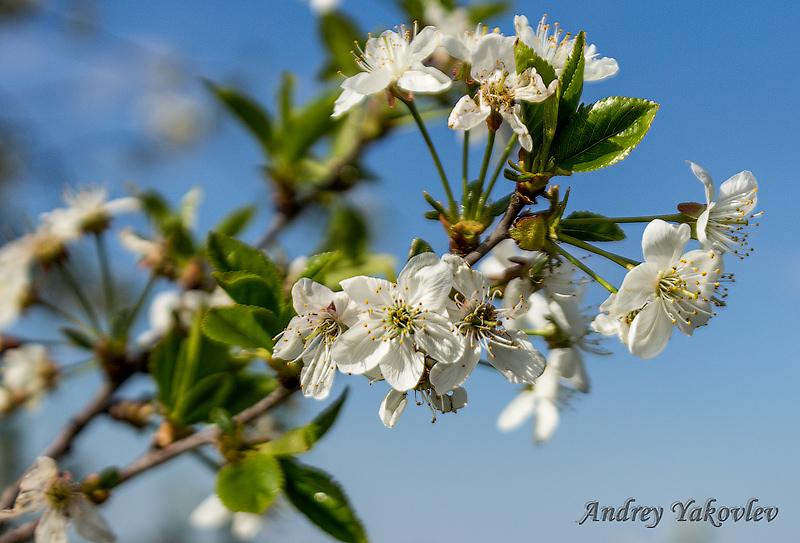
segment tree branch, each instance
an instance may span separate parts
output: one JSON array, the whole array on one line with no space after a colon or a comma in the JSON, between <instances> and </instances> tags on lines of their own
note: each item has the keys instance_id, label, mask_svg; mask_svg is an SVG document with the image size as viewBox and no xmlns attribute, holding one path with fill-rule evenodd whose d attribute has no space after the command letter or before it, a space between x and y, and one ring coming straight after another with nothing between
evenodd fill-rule
<instances>
[{"instance_id":1,"label":"tree branch","mask_svg":"<svg viewBox=\"0 0 800 543\"><path fill-rule=\"evenodd\" d=\"M508 232L513 222L525 206L523 198L516 192L512 194L510 204L506 212L501 220L495 228L489 238L478 246L475 250L465 256L465 261L471 266L476 263L501 241L509 237Z\"/></svg>"}]
</instances>

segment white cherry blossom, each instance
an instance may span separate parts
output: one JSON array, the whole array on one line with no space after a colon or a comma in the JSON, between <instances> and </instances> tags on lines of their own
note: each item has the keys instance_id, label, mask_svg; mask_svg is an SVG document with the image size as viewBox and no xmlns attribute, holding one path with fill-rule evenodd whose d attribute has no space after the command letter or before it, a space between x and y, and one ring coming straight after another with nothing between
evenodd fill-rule
<instances>
[{"instance_id":1,"label":"white cherry blossom","mask_svg":"<svg viewBox=\"0 0 800 543\"><path fill-rule=\"evenodd\" d=\"M198 529L207 530L218 529L230 524L232 533L239 541L253 541L264 526L265 522L264 515L244 512L233 512L227 508L216 494L211 494L198 505L191 513L189 519L191 524Z\"/></svg>"},{"instance_id":2,"label":"white cherry blossom","mask_svg":"<svg viewBox=\"0 0 800 543\"><path fill-rule=\"evenodd\" d=\"M49 357L46 348L42 345L30 343L16 348L6 350L2 358L2 364L0 368L0 375L2 379L2 386L11 393L15 403L23 402L30 407L34 406L38 403L46 389L51 386L56 372L56 367Z\"/></svg>"},{"instance_id":3,"label":"white cherry blossom","mask_svg":"<svg viewBox=\"0 0 800 543\"><path fill-rule=\"evenodd\" d=\"M482 352L486 353L487 361L512 383L532 383L543 372L545 365L544 356L534 348L524 331L505 329L501 321L508 316L516 316L525 312L527 308L524 296L518 295L515 306L505 310L496 309L489 294L489 282L482 273L469 267L460 257L446 255L442 258L454 268L454 287L457 292L455 302L448 307L448 312L464 342L463 355L456 361L439 360L430 371L430 380L438 394L443 394L462 384L478 364Z\"/></svg>"},{"instance_id":4,"label":"white cherry blossom","mask_svg":"<svg viewBox=\"0 0 800 543\"><path fill-rule=\"evenodd\" d=\"M337 118L362 101L365 97L394 87L407 94L420 93L439 93L449 88L453 82L448 76L437 69L423 64L425 60L433 54L439 44L438 30L431 26L423 28L419 33L408 31L402 26L399 33L389 30L385 31L377 38L373 37L369 39L361 55L356 60L363 71L346 79L340 86L344 89L335 102L333 117Z\"/></svg>"},{"instance_id":5,"label":"white cherry blossom","mask_svg":"<svg viewBox=\"0 0 800 543\"><path fill-rule=\"evenodd\" d=\"M54 460L44 456L38 458L36 466L23 477L13 508L0 511L0 521L10 518L14 518L41 509L45 510L35 530L35 543L67 543L66 529L71 521L79 535L97 543L112 543L116 538L94 504L81 492L67 473L60 473Z\"/></svg>"},{"instance_id":6,"label":"white cherry blossom","mask_svg":"<svg viewBox=\"0 0 800 543\"><path fill-rule=\"evenodd\" d=\"M451 267L434 254L424 253L410 258L395 284L383 279L360 276L340 281L344 290L362 311L359 321L337 339L331 355L344 373L364 374L378 368L384 378L394 389L403 392L415 387L423 374L426 356L438 360L453 361L461 355L462 349L451 323L444 315L444 309L453 281Z\"/></svg>"},{"instance_id":7,"label":"white cherry blossom","mask_svg":"<svg viewBox=\"0 0 800 543\"><path fill-rule=\"evenodd\" d=\"M740 253L739 249L747 249L746 233L742 229L749 225L749 219L755 217L752 212L757 202L758 183L750 171L742 171L721 184L716 202L714 182L708 172L696 163L689 161L693 171L700 181L705 185L706 207L697 220L697 237L703 247L720 252L731 252L741 257L749 253Z\"/></svg>"},{"instance_id":8,"label":"white cherry blossom","mask_svg":"<svg viewBox=\"0 0 800 543\"><path fill-rule=\"evenodd\" d=\"M558 77L561 73L574 48L575 40L569 33L562 37L562 31L556 22L552 35L550 32L550 25L546 23L546 16L539 23L536 31L531 27L527 18L523 15L517 15L515 19L516 34L523 43L532 49L539 56L549 63L555 70ZM617 73L619 67L615 59L606 57L600 58L594 45L586 44L584 51L585 62L584 75L584 81L599 81Z\"/></svg>"},{"instance_id":9,"label":"white cherry blossom","mask_svg":"<svg viewBox=\"0 0 800 543\"><path fill-rule=\"evenodd\" d=\"M492 33L480 37L471 50L472 69L471 74L474 80L480 84L476 102L473 98L467 95L461 98L450 114L448 124L451 129L469 130L487 119L493 112L500 115L519 136L520 144L529 152L532 147L532 138L521 118L521 101L530 102L540 102L548 98L556 89L557 79L546 87L541 77L532 67L517 75L514 51L515 38Z\"/></svg>"},{"instance_id":10,"label":"white cherry blossom","mask_svg":"<svg viewBox=\"0 0 800 543\"><path fill-rule=\"evenodd\" d=\"M627 341L630 352L643 358L651 358L662 351L670 338L674 323L684 335L691 335L696 327L706 324L712 314L712 300L724 267L721 255L710 250L695 250L682 254L685 246L690 237L690 228L688 224L682 224L676 227L658 219L648 224L643 235L642 246L645 261L628 272L617 294L612 295L601 308L608 311L609 319L620 321L619 328L620 334L628 324ZM613 333L613 329L606 321L605 328Z\"/></svg>"},{"instance_id":11,"label":"white cherry blossom","mask_svg":"<svg viewBox=\"0 0 800 543\"><path fill-rule=\"evenodd\" d=\"M501 431L507 432L517 429L531 416L535 418L533 427L534 441L538 444L549 440L559 423L558 395L559 387L559 370L551 360L543 373L532 387L526 387L506 407L499 416L497 422L497 428Z\"/></svg>"},{"instance_id":12,"label":"white cherry blossom","mask_svg":"<svg viewBox=\"0 0 800 543\"><path fill-rule=\"evenodd\" d=\"M297 316L293 317L288 326L276 339L273 355L279 358L293 361L302 360L304 365L301 371L301 383L304 395L324 400L328 395L334 378L337 362L331 352L336 339L359 319L358 307L345 292L334 293L328 288L307 278L302 278L294 284L292 291L293 303Z\"/></svg>"},{"instance_id":13,"label":"white cherry blossom","mask_svg":"<svg viewBox=\"0 0 800 543\"><path fill-rule=\"evenodd\" d=\"M76 193L68 190L64 193L63 198L68 207L64 208L57 208L42 214L40 218L42 222L47 225L67 239L77 238L83 233L88 231L95 232L105 229L113 216L125 212L131 212L140 209L141 203L139 199L134 197L125 197L108 201L106 190L102 188L89 188Z\"/></svg>"}]
</instances>

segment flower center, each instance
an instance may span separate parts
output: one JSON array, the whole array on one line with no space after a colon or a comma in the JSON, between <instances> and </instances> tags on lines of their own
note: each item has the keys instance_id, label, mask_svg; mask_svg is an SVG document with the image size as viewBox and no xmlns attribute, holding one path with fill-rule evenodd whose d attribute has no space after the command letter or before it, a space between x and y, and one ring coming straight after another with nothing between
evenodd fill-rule
<instances>
[{"instance_id":1,"label":"flower center","mask_svg":"<svg viewBox=\"0 0 800 543\"><path fill-rule=\"evenodd\" d=\"M419 311L411 308L402 303L397 303L388 311L387 318L383 321L386 323L385 328L390 339L393 339L404 334L414 334L414 321Z\"/></svg>"}]
</instances>

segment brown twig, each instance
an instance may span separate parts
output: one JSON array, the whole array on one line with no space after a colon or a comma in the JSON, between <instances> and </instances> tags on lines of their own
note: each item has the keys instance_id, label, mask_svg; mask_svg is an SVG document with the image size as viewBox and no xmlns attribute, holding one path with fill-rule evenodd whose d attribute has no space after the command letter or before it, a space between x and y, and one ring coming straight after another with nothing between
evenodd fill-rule
<instances>
[{"instance_id":1,"label":"brown twig","mask_svg":"<svg viewBox=\"0 0 800 543\"><path fill-rule=\"evenodd\" d=\"M509 237L508 231L516 218L525 206L525 202L519 194L515 192L512 196L508 209L501 220L495 228L489 238L481 244L464 258L467 263L471 266L476 263L501 241Z\"/></svg>"},{"instance_id":2,"label":"brown twig","mask_svg":"<svg viewBox=\"0 0 800 543\"><path fill-rule=\"evenodd\" d=\"M218 426L212 425L200 432L174 442L160 449L155 449L147 452L119 471L117 485L122 483L141 473L165 462L183 453L201 446L213 443L219 438L221 431ZM299 388L288 388L280 387L257 403L233 417L234 422L247 423L280 404L293 394Z\"/></svg>"},{"instance_id":3,"label":"brown twig","mask_svg":"<svg viewBox=\"0 0 800 543\"><path fill-rule=\"evenodd\" d=\"M0 536L0 543L15 543L28 540L34 535L35 530L39 523L39 519L36 519L18 527Z\"/></svg>"}]
</instances>

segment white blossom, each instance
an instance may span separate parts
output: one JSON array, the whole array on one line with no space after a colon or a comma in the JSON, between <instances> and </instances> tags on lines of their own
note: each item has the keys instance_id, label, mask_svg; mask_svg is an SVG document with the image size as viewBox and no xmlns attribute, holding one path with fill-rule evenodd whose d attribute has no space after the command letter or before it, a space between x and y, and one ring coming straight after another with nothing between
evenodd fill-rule
<instances>
[{"instance_id":1,"label":"white blossom","mask_svg":"<svg viewBox=\"0 0 800 543\"><path fill-rule=\"evenodd\" d=\"M456 105L449 116L448 124L451 129L469 130L487 119L493 112L500 115L519 136L520 144L529 152L532 148L533 140L521 118L521 101L530 102L541 102L555 92L557 79L546 87L541 77L533 68L528 68L521 74L517 73L514 52L515 38L492 33L480 37L473 47L471 53L472 67L471 74L474 80L481 85L477 95L478 101L467 95L463 96Z\"/></svg>"},{"instance_id":2,"label":"white blossom","mask_svg":"<svg viewBox=\"0 0 800 543\"><path fill-rule=\"evenodd\" d=\"M356 60L362 72L348 78L340 85L344 89L336 101L333 114L334 118L341 116L363 100L367 96L395 87L405 93L439 93L449 88L452 82L448 76L437 69L423 64L425 60L433 54L439 44L438 30L431 26L423 28L419 33L408 31L402 26L399 33L390 30L384 31L378 38L370 38L360 56Z\"/></svg>"},{"instance_id":3,"label":"white blossom","mask_svg":"<svg viewBox=\"0 0 800 543\"><path fill-rule=\"evenodd\" d=\"M206 530L218 529L230 524L232 535L242 541L252 541L265 524L264 515L244 512L233 512L225 506L216 494L212 494L202 501L190 514L190 523L196 528Z\"/></svg>"},{"instance_id":4,"label":"white blossom","mask_svg":"<svg viewBox=\"0 0 800 543\"><path fill-rule=\"evenodd\" d=\"M79 535L87 539L99 543L110 543L115 541L115 537L95 506L78 488L67 473L60 473L54 460L44 456L38 458L36 466L23 477L13 508L0 511L0 521L18 516L41 509L45 510L37 525L35 532L35 543L67 543L66 529L71 521Z\"/></svg>"},{"instance_id":5,"label":"white blossom","mask_svg":"<svg viewBox=\"0 0 800 543\"><path fill-rule=\"evenodd\" d=\"M749 219L755 217L752 212L757 202L758 183L750 171L742 171L722 183L715 202L715 188L712 178L705 169L693 162L689 161L693 171L700 181L705 185L706 207L697 220L697 237L703 247L720 252L731 252L741 257L749 253L740 253L739 249L747 249L746 233L742 229L749 225Z\"/></svg>"},{"instance_id":6,"label":"white blossom","mask_svg":"<svg viewBox=\"0 0 800 543\"><path fill-rule=\"evenodd\" d=\"M331 355L343 372L361 374L379 369L385 380L395 389L402 392L414 388L423 374L426 356L439 360L455 360L461 355L462 349L451 323L444 315L444 309L453 281L451 267L432 253L424 253L410 258L395 284L382 279L360 276L340 281L344 290L361 310L360 320L338 338Z\"/></svg>"},{"instance_id":7,"label":"white blossom","mask_svg":"<svg viewBox=\"0 0 800 543\"><path fill-rule=\"evenodd\" d=\"M462 384L477 365L484 351L489 363L511 382L516 383L524 382L531 383L543 372L545 365L544 356L534 348L524 331L506 329L501 321L508 316L516 316L528 309L523 295L516 296L516 305L506 310L497 310L489 293L489 282L482 273L469 267L460 257L446 255L442 258L454 268L454 287L457 292L455 302L448 307L448 312L464 344L462 357L455 361L439 360L431 369L430 380L438 394L443 394Z\"/></svg>"},{"instance_id":8,"label":"white blossom","mask_svg":"<svg viewBox=\"0 0 800 543\"><path fill-rule=\"evenodd\" d=\"M14 398L15 403L23 402L28 406L34 406L38 403L46 389L51 386L56 369L54 364L50 359L44 346L37 344L25 344L19 347L6 350L3 356L0 368L0 376L2 376L2 385Z\"/></svg>"},{"instance_id":9,"label":"white blossom","mask_svg":"<svg viewBox=\"0 0 800 543\"><path fill-rule=\"evenodd\" d=\"M556 22L552 36L550 32L550 25L546 23L546 16L539 22L536 32L532 29L527 18L523 15L519 15L514 18L517 37L554 68L557 76L561 74L575 46L575 39L569 33L562 37L562 31ZM598 81L615 74L618 70L618 65L615 59L606 57L596 58L599 56L594 45L586 44L584 51L585 62L584 75L584 81Z\"/></svg>"},{"instance_id":10,"label":"white blossom","mask_svg":"<svg viewBox=\"0 0 800 543\"><path fill-rule=\"evenodd\" d=\"M40 216L41 222L60 234L65 239L74 239L88 231L96 232L106 228L112 217L120 213L136 211L141 207L140 199L133 197L129 197L107 200L107 194L104 188L89 188L79 192L65 191L63 198L68 207L64 208L57 208Z\"/></svg>"},{"instance_id":11,"label":"white blossom","mask_svg":"<svg viewBox=\"0 0 800 543\"><path fill-rule=\"evenodd\" d=\"M287 328L276 337L273 355L279 358L292 361L303 360L303 366L300 379L304 395L320 399L325 399L329 395L338 361L331 354L335 340L359 319L358 307L345 292L334 293L328 288L307 278L302 278L293 285L292 292L293 303L297 316L293 317Z\"/></svg>"},{"instance_id":12,"label":"white blossom","mask_svg":"<svg viewBox=\"0 0 800 543\"><path fill-rule=\"evenodd\" d=\"M543 373L532 387L526 387L506 407L498 417L497 426L500 431L508 432L517 429L530 417L534 417L533 433L535 443L541 443L549 440L559 423L558 395L560 374L558 369L553 361L549 361Z\"/></svg>"},{"instance_id":13,"label":"white blossom","mask_svg":"<svg viewBox=\"0 0 800 543\"><path fill-rule=\"evenodd\" d=\"M676 227L658 219L648 224L643 235L642 246L645 261L629 271L616 295L612 295L600 309L608 312L608 318L619 321L619 332L629 325L627 341L630 352L643 358L651 358L662 351L670 338L674 323L684 335L691 335L696 327L706 324L712 314L712 300L724 268L721 255L710 250L695 250L682 254L685 246L690 237L690 228L688 224L682 224ZM614 332L607 322L602 324L596 329Z\"/></svg>"},{"instance_id":14,"label":"white blossom","mask_svg":"<svg viewBox=\"0 0 800 543\"><path fill-rule=\"evenodd\" d=\"M31 263L35 256L31 235L6 243L0 250L0 331L15 322L29 301L31 289Z\"/></svg>"}]
</instances>

